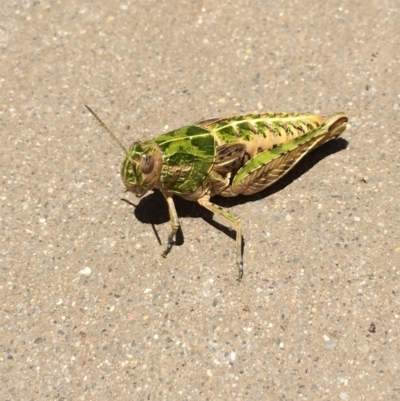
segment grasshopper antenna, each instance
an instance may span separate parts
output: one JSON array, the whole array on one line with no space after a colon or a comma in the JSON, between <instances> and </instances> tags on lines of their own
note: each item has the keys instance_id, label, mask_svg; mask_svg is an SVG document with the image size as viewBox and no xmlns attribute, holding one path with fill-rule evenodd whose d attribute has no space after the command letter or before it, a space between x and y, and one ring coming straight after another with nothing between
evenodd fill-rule
<instances>
[{"instance_id":1,"label":"grasshopper antenna","mask_svg":"<svg viewBox=\"0 0 400 401\"><path fill-rule=\"evenodd\" d=\"M98 116L88 105L84 105L88 110L95 118L98 122L110 135L122 150L126 155L128 155L128 151L127 150L116 136L111 130L111 129L107 127L103 121ZM161 245L161 241L160 239L157 231L154 224L152 222L152 227L158 241Z\"/></svg>"},{"instance_id":2,"label":"grasshopper antenna","mask_svg":"<svg viewBox=\"0 0 400 401\"><path fill-rule=\"evenodd\" d=\"M88 110L95 118L98 122L110 135L123 151L127 156L128 152L127 150L122 144L116 136L105 124L91 108L87 105L84 106L88 109Z\"/></svg>"}]
</instances>

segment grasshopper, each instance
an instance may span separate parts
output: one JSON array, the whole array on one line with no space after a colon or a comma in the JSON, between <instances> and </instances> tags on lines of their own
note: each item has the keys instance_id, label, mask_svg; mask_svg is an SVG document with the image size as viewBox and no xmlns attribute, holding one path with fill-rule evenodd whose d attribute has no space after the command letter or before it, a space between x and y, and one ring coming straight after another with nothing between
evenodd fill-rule
<instances>
[{"instance_id":1,"label":"grasshopper","mask_svg":"<svg viewBox=\"0 0 400 401\"><path fill-rule=\"evenodd\" d=\"M210 198L215 195L230 197L240 195L251 195L267 188L281 178L297 164L303 157L315 148L342 134L345 129L348 119L344 113L339 112L327 117L307 113L303 114L271 113L255 113L227 118L215 118L200 121L193 125L183 127L142 142L133 142L128 151L90 107L85 105L89 111L118 144L126 155L121 168L121 176L127 190L140 197L153 188L159 189L164 196L168 205L171 225L167 246L162 256L166 257L171 250L174 242L175 235L180 225L173 198L174 193L190 201L196 201L211 212L221 216L234 226L236 233L236 262L238 269L238 280L243 279L242 228L240 219L234 212L210 202Z\"/></svg>"}]
</instances>

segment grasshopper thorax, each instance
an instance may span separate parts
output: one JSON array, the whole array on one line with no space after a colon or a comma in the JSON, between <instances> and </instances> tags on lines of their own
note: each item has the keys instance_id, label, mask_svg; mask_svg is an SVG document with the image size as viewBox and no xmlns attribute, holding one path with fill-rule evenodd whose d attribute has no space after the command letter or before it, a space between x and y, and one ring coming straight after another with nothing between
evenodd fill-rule
<instances>
[{"instance_id":1,"label":"grasshopper thorax","mask_svg":"<svg viewBox=\"0 0 400 401\"><path fill-rule=\"evenodd\" d=\"M133 192L137 197L141 197L149 190L156 186L160 180L163 159L162 158L162 154L157 144L153 141L144 141L146 142L132 144L121 167L121 177L128 191Z\"/></svg>"}]
</instances>

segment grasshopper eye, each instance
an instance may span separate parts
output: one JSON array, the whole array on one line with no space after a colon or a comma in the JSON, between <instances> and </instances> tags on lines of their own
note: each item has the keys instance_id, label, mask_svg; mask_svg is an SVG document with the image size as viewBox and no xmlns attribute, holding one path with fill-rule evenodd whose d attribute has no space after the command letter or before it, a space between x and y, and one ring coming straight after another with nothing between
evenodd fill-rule
<instances>
[{"instance_id":1,"label":"grasshopper eye","mask_svg":"<svg viewBox=\"0 0 400 401\"><path fill-rule=\"evenodd\" d=\"M143 155L141 159L141 161L140 165L142 173L147 174L153 171L154 165L154 160L152 156L150 155Z\"/></svg>"}]
</instances>

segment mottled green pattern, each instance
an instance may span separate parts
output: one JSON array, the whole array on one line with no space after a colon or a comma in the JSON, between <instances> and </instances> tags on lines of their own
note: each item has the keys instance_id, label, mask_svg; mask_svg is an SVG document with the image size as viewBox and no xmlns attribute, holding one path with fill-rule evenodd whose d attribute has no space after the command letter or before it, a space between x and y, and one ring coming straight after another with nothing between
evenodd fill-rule
<instances>
[{"instance_id":1,"label":"mottled green pattern","mask_svg":"<svg viewBox=\"0 0 400 401\"><path fill-rule=\"evenodd\" d=\"M191 194L200 186L212 167L216 150L216 144L214 136L206 129L196 126L187 126L158 137L154 140L158 145L163 155L163 165L162 169L161 180L163 187L174 193Z\"/></svg>"},{"instance_id":2,"label":"mottled green pattern","mask_svg":"<svg viewBox=\"0 0 400 401\"><path fill-rule=\"evenodd\" d=\"M268 136L281 136L287 134L297 137L305 134L319 127L323 121L319 116L308 114L295 114L280 113L282 114L266 113L261 114L254 113L241 116L235 116L229 119L211 120L200 121L198 124L209 129L218 139L220 143L232 143L240 140L248 142L258 136L265 138Z\"/></svg>"},{"instance_id":3,"label":"mottled green pattern","mask_svg":"<svg viewBox=\"0 0 400 401\"><path fill-rule=\"evenodd\" d=\"M246 163L238 172L235 176L232 185L233 186L238 184L254 171L264 166L273 160L307 143L311 146L314 138L316 140L322 136L326 136L330 125L324 124L318 129L309 131L308 133L291 140L261 153ZM306 124L303 129L307 130ZM309 128L311 128L311 124L310 122Z\"/></svg>"},{"instance_id":4,"label":"mottled green pattern","mask_svg":"<svg viewBox=\"0 0 400 401\"><path fill-rule=\"evenodd\" d=\"M121 177L123 177L126 181L131 182L137 181L136 180L136 178L134 174L132 166L128 157L126 157L123 162L121 166Z\"/></svg>"},{"instance_id":5,"label":"mottled green pattern","mask_svg":"<svg viewBox=\"0 0 400 401\"><path fill-rule=\"evenodd\" d=\"M155 149L151 145L153 141L150 140L139 143L133 143L127 155L122 164L121 169L121 176L124 177L127 182L134 183L141 185L145 185L145 181L141 171L137 166L136 163L132 163L132 160L136 160L139 155L139 157L145 154L150 154L155 152Z\"/></svg>"},{"instance_id":6,"label":"mottled green pattern","mask_svg":"<svg viewBox=\"0 0 400 401\"><path fill-rule=\"evenodd\" d=\"M190 194L200 187L213 165L215 154L218 145L238 142L238 140L249 142L256 137L271 138L285 136L289 139L303 137L309 132L314 130L321 125L322 119L318 116L307 114L265 113L261 114L254 113L241 116L237 116L227 119L214 119L202 121L192 126L187 126L156 137L155 141L163 154L163 164L161 176L162 186L172 192L180 194ZM285 150L280 146L270 154L265 156L274 158L276 153ZM292 142L292 146L296 147L296 142Z\"/></svg>"},{"instance_id":7,"label":"mottled green pattern","mask_svg":"<svg viewBox=\"0 0 400 401\"><path fill-rule=\"evenodd\" d=\"M150 148L149 147L149 142L151 141L144 141L144 142L132 144L127 156L132 156L141 155L145 153L146 149Z\"/></svg>"},{"instance_id":8,"label":"mottled green pattern","mask_svg":"<svg viewBox=\"0 0 400 401\"><path fill-rule=\"evenodd\" d=\"M183 138L195 136L208 133L210 131L204 128L194 125L190 126L186 126L170 132L157 136L154 140L159 146L164 143L167 143L171 141L175 141L181 138Z\"/></svg>"}]
</instances>

